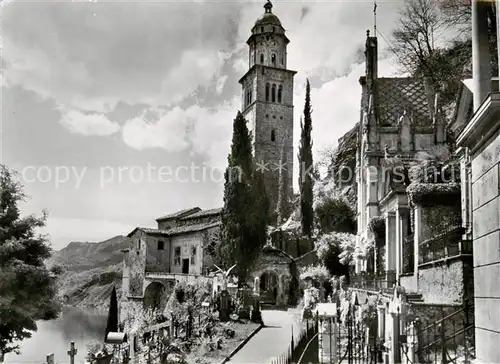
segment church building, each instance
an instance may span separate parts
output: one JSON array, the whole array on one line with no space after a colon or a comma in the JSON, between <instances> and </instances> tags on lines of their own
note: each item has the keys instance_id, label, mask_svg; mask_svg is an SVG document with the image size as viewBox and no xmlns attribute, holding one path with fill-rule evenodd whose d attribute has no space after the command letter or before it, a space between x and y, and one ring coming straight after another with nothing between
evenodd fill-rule
<instances>
[{"instance_id":1,"label":"church building","mask_svg":"<svg viewBox=\"0 0 500 364\"><path fill-rule=\"evenodd\" d=\"M258 169L264 173L266 191L270 199L272 212L276 211L279 192L286 203L292 198L293 149L293 78L296 72L287 69L287 46L289 41L278 17L272 13L272 5L269 0L264 6L265 12L255 23L247 43L249 47L249 69L240 81L243 90L242 109L253 137L252 146ZM122 321L128 311L138 308L153 308L162 312L176 283L199 281L216 284L210 250L218 243L222 208L205 210L195 207L173 213L156 219L157 227L153 228L138 227L128 234L130 245L125 251L120 316ZM251 285L259 278L261 296L274 304L287 305L293 258L283 251L267 245L259 256L247 283Z\"/></svg>"}]
</instances>

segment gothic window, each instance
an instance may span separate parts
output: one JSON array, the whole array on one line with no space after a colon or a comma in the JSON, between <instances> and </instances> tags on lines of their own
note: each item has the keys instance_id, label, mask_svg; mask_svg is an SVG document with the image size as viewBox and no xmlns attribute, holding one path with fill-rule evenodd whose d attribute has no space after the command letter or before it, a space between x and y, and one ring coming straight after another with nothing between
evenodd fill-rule
<instances>
[{"instance_id":1,"label":"gothic window","mask_svg":"<svg viewBox=\"0 0 500 364\"><path fill-rule=\"evenodd\" d=\"M277 98L279 104L280 103L282 102L282 85L279 85L278 90L278 94Z\"/></svg>"},{"instance_id":2,"label":"gothic window","mask_svg":"<svg viewBox=\"0 0 500 364\"><path fill-rule=\"evenodd\" d=\"M275 140L275 130L272 130L271 133L271 141L274 142Z\"/></svg>"},{"instance_id":3,"label":"gothic window","mask_svg":"<svg viewBox=\"0 0 500 364\"><path fill-rule=\"evenodd\" d=\"M272 95L271 100L272 102L276 102L276 86L274 83L272 86Z\"/></svg>"},{"instance_id":4,"label":"gothic window","mask_svg":"<svg viewBox=\"0 0 500 364\"><path fill-rule=\"evenodd\" d=\"M272 65L275 66L276 66L276 55L274 54L272 54L271 59Z\"/></svg>"},{"instance_id":5,"label":"gothic window","mask_svg":"<svg viewBox=\"0 0 500 364\"><path fill-rule=\"evenodd\" d=\"M281 65L284 66L284 58L285 57L281 56Z\"/></svg>"},{"instance_id":6,"label":"gothic window","mask_svg":"<svg viewBox=\"0 0 500 364\"><path fill-rule=\"evenodd\" d=\"M260 63L263 64L264 62L264 54L260 54Z\"/></svg>"},{"instance_id":7,"label":"gothic window","mask_svg":"<svg viewBox=\"0 0 500 364\"><path fill-rule=\"evenodd\" d=\"M265 97L266 101L269 101L270 88L270 84L268 83L266 83Z\"/></svg>"}]
</instances>

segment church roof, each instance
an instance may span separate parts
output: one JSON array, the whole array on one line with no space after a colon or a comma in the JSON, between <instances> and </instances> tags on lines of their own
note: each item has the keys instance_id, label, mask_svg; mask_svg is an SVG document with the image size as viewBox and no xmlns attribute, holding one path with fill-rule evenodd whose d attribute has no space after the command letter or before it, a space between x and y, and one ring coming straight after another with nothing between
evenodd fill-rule
<instances>
[{"instance_id":1,"label":"church roof","mask_svg":"<svg viewBox=\"0 0 500 364\"><path fill-rule=\"evenodd\" d=\"M176 219L184 217L192 214L197 213L202 210L198 207L193 207L195 208L190 208L181 210L171 214L165 215L156 219L156 221L162 221Z\"/></svg>"},{"instance_id":2,"label":"church roof","mask_svg":"<svg viewBox=\"0 0 500 364\"><path fill-rule=\"evenodd\" d=\"M255 26L272 25L281 26L281 22L277 16L275 14L271 13L265 13L255 21Z\"/></svg>"},{"instance_id":3,"label":"church roof","mask_svg":"<svg viewBox=\"0 0 500 364\"><path fill-rule=\"evenodd\" d=\"M396 125L399 119L405 111L412 116L413 123L417 125L430 125L432 121L429 102L429 96L424 79L407 77L409 78L377 78L377 115L379 125Z\"/></svg>"},{"instance_id":4,"label":"church roof","mask_svg":"<svg viewBox=\"0 0 500 364\"><path fill-rule=\"evenodd\" d=\"M199 211L181 218L181 220L187 220L200 218L204 217L220 215L222 212L222 208L213 208L215 209L201 210Z\"/></svg>"},{"instance_id":5,"label":"church roof","mask_svg":"<svg viewBox=\"0 0 500 364\"><path fill-rule=\"evenodd\" d=\"M170 229L162 230L151 228L138 227L128 234L127 237L131 237L136 231L141 231L149 235L157 235L164 236L168 237L173 236L202 231L211 228L219 226L222 222L214 222L210 223L193 224L176 227Z\"/></svg>"}]
</instances>

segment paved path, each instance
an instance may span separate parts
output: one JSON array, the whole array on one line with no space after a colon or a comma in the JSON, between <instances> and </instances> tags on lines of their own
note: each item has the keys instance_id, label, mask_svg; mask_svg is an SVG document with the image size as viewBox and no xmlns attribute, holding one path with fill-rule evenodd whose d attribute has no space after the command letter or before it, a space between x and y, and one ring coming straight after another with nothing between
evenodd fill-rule
<instances>
[{"instance_id":1,"label":"paved path","mask_svg":"<svg viewBox=\"0 0 500 364\"><path fill-rule=\"evenodd\" d=\"M288 349L291 343L292 327L293 325L293 333L296 338L299 334L300 328L297 320L297 316L285 311L264 310L262 313L263 320L265 325L241 350L237 352L235 356L229 360L229 363L238 364L244 364L248 363L257 364L270 364L272 360L280 355Z\"/></svg>"}]
</instances>

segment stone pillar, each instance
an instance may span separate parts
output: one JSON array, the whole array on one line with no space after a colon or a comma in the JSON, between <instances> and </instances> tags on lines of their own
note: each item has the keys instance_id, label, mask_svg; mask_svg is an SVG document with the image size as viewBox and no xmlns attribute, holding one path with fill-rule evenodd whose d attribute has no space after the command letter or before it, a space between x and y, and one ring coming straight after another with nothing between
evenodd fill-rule
<instances>
[{"instance_id":1,"label":"stone pillar","mask_svg":"<svg viewBox=\"0 0 500 364\"><path fill-rule=\"evenodd\" d=\"M386 274L387 284L390 289L396 282L395 276L396 272L396 253L397 255L396 246L396 216L394 212L388 212L386 216Z\"/></svg>"},{"instance_id":2,"label":"stone pillar","mask_svg":"<svg viewBox=\"0 0 500 364\"><path fill-rule=\"evenodd\" d=\"M471 240L472 238L471 234L472 222L472 195L471 190L472 186L471 181L471 168L469 152L468 148L459 148L457 151L457 155L459 155L460 167L460 174L461 188L462 226L465 230L465 233L463 237L462 236L463 240Z\"/></svg>"},{"instance_id":3,"label":"stone pillar","mask_svg":"<svg viewBox=\"0 0 500 364\"><path fill-rule=\"evenodd\" d=\"M381 341L385 340L385 331L386 311L386 306L384 305L381 305L377 306L378 329L378 337Z\"/></svg>"},{"instance_id":4,"label":"stone pillar","mask_svg":"<svg viewBox=\"0 0 500 364\"><path fill-rule=\"evenodd\" d=\"M472 47L473 69L474 95L473 99L474 105L474 110L476 112L486 97L491 91L491 81L490 60L488 36L488 29L487 8L492 4L488 1L480 0L472 0Z\"/></svg>"},{"instance_id":5,"label":"stone pillar","mask_svg":"<svg viewBox=\"0 0 500 364\"><path fill-rule=\"evenodd\" d=\"M396 252L396 276L399 280L399 276L403 273L403 259L405 240L408 235L408 218L409 212L407 207L399 207L396 211L396 235L397 239Z\"/></svg>"}]
</instances>

